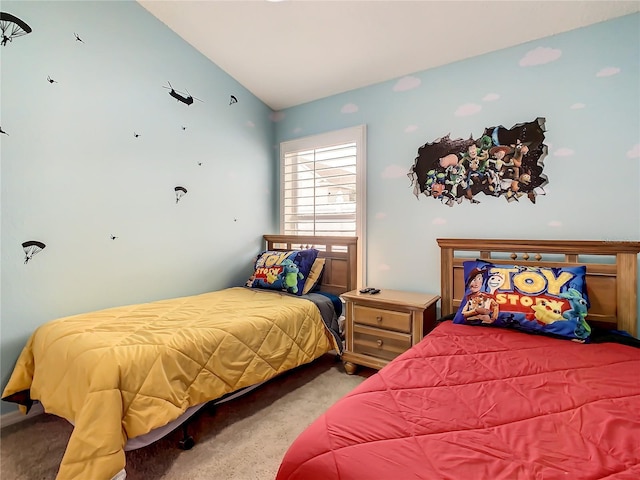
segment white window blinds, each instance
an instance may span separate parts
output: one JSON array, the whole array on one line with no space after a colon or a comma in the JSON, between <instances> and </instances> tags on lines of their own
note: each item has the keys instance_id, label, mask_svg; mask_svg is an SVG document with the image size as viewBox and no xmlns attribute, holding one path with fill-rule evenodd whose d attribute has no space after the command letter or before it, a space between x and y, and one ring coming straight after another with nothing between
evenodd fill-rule
<instances>
[{"instance_id":1,"label":"white window blinds","mask_svg":"<svg viewBox=\"0 0 640 480\"><path fill-rule=\"evenodd\" d=\"M283 143L281 153L281 229L284 234L342 236L356 236L360 233L358 222L363 205L361 188L360 169L364 147L362 143L364 126L357 129L350 129L296 141ZM349 137L347 132L351 132L351 141Z\"/></svg>"}]
</instances>

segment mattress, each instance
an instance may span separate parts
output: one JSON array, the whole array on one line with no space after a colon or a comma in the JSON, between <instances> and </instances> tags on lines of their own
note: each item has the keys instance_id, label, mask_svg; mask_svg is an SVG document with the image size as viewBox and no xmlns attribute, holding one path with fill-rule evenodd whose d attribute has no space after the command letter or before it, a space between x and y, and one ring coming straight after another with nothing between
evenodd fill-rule
<instances>
[{"instance_id":1,"label":"mattress","mask_svg":"<svg viewBox=\"0 0 640 480\"><path fill-rule=\"evenodd\" d=\"M279 292L236 287L205 294L109 309L59 319L40 326L31 336L21 354L3 394L3 399L27 405L34 400L40 400L46 412L69 420L74 426L57 478L91 480L110 479L125 466L124 447L128 440L144 435L178 418L189 408L263 381L341 347L330 327L337 319L322 316L321 311L332 312L331 301L320 294L316 300Z\"/></svg>"},{"instance_id":2,"label":"mattress","mask_svg":"<svg viewBox=\"0 0 640 480\"><path fill-rule=\"evenodd\" d=\"M296 439L283 458L276 480L510 479L640 479L640 349L616 343L580 344L570 341L491 327L470 326L443 322L418 344L397 358L331 407Z\"/></svg>"}]
</instances>

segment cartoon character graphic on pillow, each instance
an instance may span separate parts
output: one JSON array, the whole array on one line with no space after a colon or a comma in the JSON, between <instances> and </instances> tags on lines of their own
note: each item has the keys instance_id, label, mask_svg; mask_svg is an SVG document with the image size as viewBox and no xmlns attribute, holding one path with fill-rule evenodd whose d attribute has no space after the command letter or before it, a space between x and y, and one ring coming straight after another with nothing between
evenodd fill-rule
<instances>
[{"instance_id":1,"label":"cartoon character graphic on pillow","mask_svg":"<svg viewBox=\"0 0 640 480\"><path fill-rule=\"evenodd\" d=\"M490 273L486 283L490 293L493 297L497 290L504 284L506 279L505 274L499 271L495 271Z\"/></svg>"},{"instance_id":2,"label":"cartoon character graphic on pillow","mask_svg":"<svg viewBox=\"0 0 640 480\"><path fill-rule=\"evenodd\" d=\"M499 306L495 299L491 296L482 292L480 292L469 297L465 308L462 313L467 321L479 320L484 324L491 324L497 319L499 311Z\"/></svg>"},{"instance_id":3,"label":"cartoon character graphic on pillow","mask_svg":"<svg viewBox=\"0 0 640 480\"><path fill-rule=\"evenodd\" d=\"M468 294L466 303L462 311L462 315L466 321L479 321L484 324L491 324L498 318L499 310L499 306L493 295L481 291L484 281L486 270L476 268L470 273L467 286Z\"/></svg>"},{"instance_id":4,"label":"cartoon character graphic on pillow","mask_svg":"<svg viewBox=\"0 0 640 480\"><path fill-rule=\"evenodd\" d=\"M587 315L588 307L586 300L584 299L579 291L573 288L569 288L566 292L560 293L560 297L568 300L572 309L564 311L562 315L566 320L574 320L578 323L575 328L574 333L578 339L585 339L591 335L591 328L588 324L585 319Z\"/></svg>"},{"instance_id":5,"label":"cartoon character graphic on pillow","mask_svg":"<svg viewBox=\"0 0 640 480\"><path fill-rule=\"evenodd\" d=\"M289 259L284 259L281 264L282 266L282 270L279 275L282 282L283 288L294 293L298 293L298 279L305 278L302 274L295 263Z\"/></svg>"},{"instance_id":6,"label":"cartoon character graphic on pillow","mask_svg":"<svg viewBox=\"0 0 640 480\"><path fill-rule=\"evenodd\" d=\"M548 299L540 298L536 300L536 304L532 305L531 308L534 312L534 318L542 326L551 324L560 320L566 320L562 313L562 309L564 302Z\"/></svg>"}]
</instances>

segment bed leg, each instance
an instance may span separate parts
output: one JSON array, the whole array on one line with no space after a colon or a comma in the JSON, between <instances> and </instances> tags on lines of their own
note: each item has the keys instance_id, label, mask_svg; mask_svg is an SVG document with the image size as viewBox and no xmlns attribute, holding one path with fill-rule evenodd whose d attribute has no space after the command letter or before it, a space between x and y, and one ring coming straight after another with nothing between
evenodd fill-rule
<instances>
[{"instance_id":1,"label":"bed leg","mask_svg":"<svg viewBox=\"0 0 640 480\"><path fill-rule=\"evenodd\" d=\"M179 447L183 450L190 450L195 444L193 437L188 434L188 426L186 421L182 426L183 438L183 439L179 441Z\"/></svg>"},{"instance_id":2,"label":"bed leg","mask_svg":"<svg viewBox=\"0 0 640 480\"><path fill-rule=\"evenodd\" d=\"M348 375L352 375L356 373L357 369L357 365L351 362L345 361L344 360L343 364L345 371Z\"/></svg>"}]
</instances>

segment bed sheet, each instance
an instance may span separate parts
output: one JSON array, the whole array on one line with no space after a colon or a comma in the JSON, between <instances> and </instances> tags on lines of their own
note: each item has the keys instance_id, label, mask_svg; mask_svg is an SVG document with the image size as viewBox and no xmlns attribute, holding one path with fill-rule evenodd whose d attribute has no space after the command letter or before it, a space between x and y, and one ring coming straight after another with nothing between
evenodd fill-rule
<instances>
[{"instance_id":1,"label":"bed sheet","mask_svg":"<svg viewBox=\"0 0 640 480\"><path fill-rule=\"evenodd\" d=\"M284 456L276 480L512 479L640 479L640 349L614 343L584 344L504 329L462 325L445 322L437 326L425 339L390 363L330 408L298 437Z\"/></svg>"}]
</instances>

